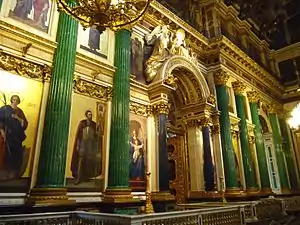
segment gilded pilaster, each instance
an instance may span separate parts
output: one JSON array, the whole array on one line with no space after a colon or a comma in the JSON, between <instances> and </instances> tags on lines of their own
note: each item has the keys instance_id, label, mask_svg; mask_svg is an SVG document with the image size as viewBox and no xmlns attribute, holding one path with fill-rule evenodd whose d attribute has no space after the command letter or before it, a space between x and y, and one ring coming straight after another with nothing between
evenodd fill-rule
<instances>
[{"instance_id":1,"label":"gilded pilaster","mask_svg":"<svg viewBox=\"0 0 300 225\"><path fill-rule=\"evenodd\" d=\"M262 134L262 130L259 118L258 110L259 111L258 105L259 97L257 92L255 91L251 91L246 93L249 101L252 120L252 122L255 126L254 132L255 136L255 143L257 154L257 158L259 169L260 179L262 190L262 191L269 192L270 190L270 182L267 163L266 157L265 150L264 140Z\"/></svg>"},{"instance_id":2,"label":"gilded pilaster","mask_svg":"<svg viewBox=\"0 0 300 225\"><path fill-rule=\"evenodd\" d=\"M269 115L269 119L271 124L273 137L274 144L275 148L277 163L279 174L281 187L282 191L286 191L289 189L288 174L286 170L284 155L282 147L282 138L279 131L279 127L277 113L278 112L277 108L275 104L271 104L268 109Z\"/></svg>"},{"instance_id":3,"label":"gilded pilaster","mask_svg":"<svg viewBox=\"0 0 300 225\"><path fill-rule=\"evenodd\" d=\"M231 132L231 125L229 115L229 101L226 89L226 83L229 79L229 75L225 72L219 69L214 75L214 79L216 87L217 99L218 110L220 111L220 125L221 137L222 149L224 168L226 187L228 190L232 189L236 190L240 188L238 186L237 175L237 167L235 159L235 155L233 147Z\"/></svg>"},{"instance_id":4,"label":"gilded pilaster","mask_svg":"<svg viewBox=\"0 0 300 225\"><path fill-rule=\"evenodd\" d=\"M162 192L168 192L169 190L169 169L170 171L168 159L167 144L167 116L169 112L170 104L166 102L160 102L154 106L154 111L155 109L158 114L158 126L159 132L158 136L159 150L159 191Z\"/></svg>"},{"instance_id":5,"label":"gilded pilaster","mask_svg":"<svg viewBox=\"0 0 300 225\"><path fill-rule=\"evenodd\" d=\"M246 190L258 188L257 187L257 186L255 170L254 164L249 143L248 131L246 117L245 106L244 108L245 102L245 98L243 94L245 90L246 86L241 82L237 81L232 83L232 86L234 90L235 94L236 106L237 110L237 114L240 119L239 126L240 135L239 136L241 145L241 149L243 162L244 175L246 183Z\"/></svg>"},{"instance_id":6,"label":"gilded pilaster","mask_svg":"<svg viewBox=\"0 0 300 225\"><path fill-rule=\"evenodd\" d=\"M205 172L204 165L205 164L204 159L205 161L204 154L203 136L200 119L194 118L190 118L186 121L187 137L187 142L189 165L188 163L189 168L190 186L190 190L194 192L200 191L204 191L205 189L205 177L203 176Z\"/></svg>"},{"instance_id":7,"label":"gilded pilaster","mask_svg":"<svg viewBox=\"0 0 300 225\"><path fill-rule=\"evenodd\" d=\"M35 188L32 189L28 200L31 202L64 200L68 198L66 197L65 180L65 174L69 127L72 91L75 63L78 28L78 22L73 19L65 13L61 12L59 18L57 37L57 43L58 43L53 63L54 69L50 85L45 118L43 135L41 147L37 177ZM69 1L70 6L75 6L76 2L74 1Z\"/></svg>"}]
</instances>

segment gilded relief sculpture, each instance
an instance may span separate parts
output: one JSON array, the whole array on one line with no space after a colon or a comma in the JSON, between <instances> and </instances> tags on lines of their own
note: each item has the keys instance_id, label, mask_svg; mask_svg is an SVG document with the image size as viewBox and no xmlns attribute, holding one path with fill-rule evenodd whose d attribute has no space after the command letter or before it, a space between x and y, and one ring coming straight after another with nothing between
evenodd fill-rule
<instances>
[{"instance_id":1,"label":"gilded relief sculpture","mask_svg":"<svg viewBox=\"0 0 300 225\"><path fill-rule=\"evenodd\" d=\"M150 34L146 35L145 39L147 44L150 45L154 43L154 47L150 58L145 63L146 68L145 73L146 77L146 81L149 83L153 81L158 71L162 66L166 60L176 55L185 57L197 65L198 64L197 55L190 50L187 45L185 39L185 31L182 29L178 29L175 34L170 31L168 26L157 26Z\"/></svg>"},{"instance_id":2,"label":"gilded relief sculpture","mask_svg":"<svg viewBox=\"0 0 300 225\"><path fill-rule=\"evenodd\" d=\"M171 32L169 31L168 26L164 25L166 26L157 26L150 34L145 37L146 43L150 45L150 44L154 43L154 46L153 51L150 58L147 60L145 64L146 68L146 81L149 82L153 81L158 70L162 65L169 55L169 49L168 47L170 43L170 36Z\"/></svg>"}]
</instances>

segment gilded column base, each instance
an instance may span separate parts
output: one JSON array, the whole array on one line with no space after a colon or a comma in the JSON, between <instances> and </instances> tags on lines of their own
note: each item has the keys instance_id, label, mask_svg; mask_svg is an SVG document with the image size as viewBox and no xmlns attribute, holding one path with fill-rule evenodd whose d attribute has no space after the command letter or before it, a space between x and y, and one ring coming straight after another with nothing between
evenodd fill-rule
<instances>
[{"instance_id":1,"label":"gilded column base","mask_svg":"<svg viewBox=\"0 0 300 225\"><path fill-rule=\"evenodd\" d=\"M222 193L217 191L189 191L188 194L188 198L196 199L199 198L199 199L202 198L218 198L222 197Z\"/></svg>"},{"instance_id":2,"label":"gilded column base","mask_svg":"<svg viewBox=\"0 0 300 225\"><path fill-rule=\"evenodd\" d=\"M152 201L175 201L175 196L169 192L167 191L165 192L152 192L151 199L152 197Z\"/></svg>"},{"instance_id":3,"label":"gilded column base","mask_svg":"<svg viewBox=\"0 0 300 225\"><path fill-rule=\"evenodd\" d=\"M283 195L287 195L292 194L291 189L287 188L283 188L282 187L281 192Z\"/></svg>"},{"instance_id":4,"label":"gilded column base","mask_svg":"<svg viewBox=\"0 0 300 225\"><path fill-rule=\"evenodd\" d=\"M229 198L244 197L246 196L245 192L239 188L226 188L225 195L226 199L228 196Z\"/></svg>"},{"instance_id":5,"label":"gilded column base","mask_svg":"<svg viewBox=\"0 0 300 225\"><path fill-rule=\"evenodd\" d=\"M261 193L258 187L249 187L251 188L247 188L244 193L249 196L259 196Z\"/></svg>"},{"instance_id":6,"label":"gilded column base","mask_svg":"<svg viewBox=\"0 0 300 225\"><path fill-rule=\"evenodd\" d=\"M262 195L269 196L274 195L274 194L271 188L262 188L260 192Z\"/></svg>"},{"instance_id":7,"label":"gilded column base","mask_svg":"<svg viewBox=\"0 0 300 225\"><path fill-rule=\"evenodd\" d=\"M106 189L103 200L106 203L131 203L138 202L141 200L132 197L134 196L131 193L131 189L127 188L129 189Z\"/></svg>"},{"instance_id":8,"label":"gilded column base","mask_svg":"<svg viewBox=\"0 0 300 225\"><path fill-rule=\"evenodd\" d=\"M76 201L72 201L68 200L67 193L67 189L65 188L33 188L28 195L26 201L27 204L40 205L49 205L54 204L58 205L65 204L71 204L75 202Z\"/></svg>"}]
</instances>

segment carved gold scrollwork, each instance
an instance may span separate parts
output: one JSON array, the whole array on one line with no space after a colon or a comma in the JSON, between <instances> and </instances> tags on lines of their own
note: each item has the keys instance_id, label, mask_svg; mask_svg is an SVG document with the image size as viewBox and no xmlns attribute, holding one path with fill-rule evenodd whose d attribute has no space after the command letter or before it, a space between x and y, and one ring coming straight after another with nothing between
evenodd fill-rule
<instances>
[{"instance_id":1,"label":"carved gold scrollwork","mask_svg":"<svg viewBox=\"0 0 300 225\"><path fill-rule=\"evenodd\" d=\"M229 77L228 73L220 69L221 70L216 71L214 74L214 79L215 85L225 85L227 82L229 78Z\"/></svg>"},{"instance_id":2,"label":"carved gold scrollwork","mask_svg":"<svg viewBox=\"0 0 300 225\"><path fill-rule=\"evenodd\" d=\"M176 87L176 83L178 79L172 75L168 75L166 79L165 78L164 83L172 87Z\"/></svg>"},{"instance_id":3,"label":"carved gold scrollwork","mask_svg":"<svg viewBox=\"0 0 300 225\"><path fill-rule=\"evenodd\" d=\"M255 91L250 91L248 92L247 93L247 97L250 103L257 103L259 100L259 96L257 92Z\"/></svg>"},{"instance_id":4,"label":"carved gold scrollwork","mask_svg":"<svg viewBox=\"0 0 300 225\"><path fill-rule=\"evenodd\" d=\"M90 97L107 101L112 98L112 88L110 87L105 87L95 83L81 79L80 77L76 77L74 80L74 84L73 88L76 93L82 94Z\"/></svg>"},{"instance_id":5,"label":"carved gold scrollwork","mask_svg":"<svg viewBox=\"0 0 300 225\"><path fill-rule=\"evenodd\" d=\"M238 81L236 81L232 83L232 87L235 93L238 94L243 94L246 88L246 84L245 86L242 82Z\"/></svg>"},{"instance_id":6,"label":"carved gold scrollwork","mask_svg":"<svg viewBox=\"0 0 300 225\"><path fill-rule=\"evenodd\" d=\"M0 68L7 71L14 72L21 76L41 81L49 81L51 76L51 72L52 70L50 66L46 65L42 65L32 62L26 60L22 58L8 54L4 52L0 48Z\"/></svg>"},{"instance_id":7,"label":"carved gold scrollwork","mask_svg":"<svg viewBox=\"0 0 300 225\"><path fill-rule=\"evenodd\" d=\"M207 103L209 103L213 105L215 105L216 101L216 97L215 96L211 94L207 99Z\"/></svg>"},{"instance_id":8,"label":"carved gold scrollwork","mask_svg":"<svg viewBox=\"0 0 300 225\"><path fill-rule=\"evenodd\" d=\"M130 102L130 112L134 113L135 114L143 116L147 116L151 114L152 112L152 107L148 105L144 105L139 103L134 102Z\"/></svg>"},{"instance_id":9,"label":"carved gold scrollwork","mask_svg":"<svg viewBox=\"0 0 300 225\"><path fill-rule=\"evenodd\" d=\"M250 136L249 134L249 142L250 144L254 144L255 142L255 136Z\"/></svg>"}]
</instances>

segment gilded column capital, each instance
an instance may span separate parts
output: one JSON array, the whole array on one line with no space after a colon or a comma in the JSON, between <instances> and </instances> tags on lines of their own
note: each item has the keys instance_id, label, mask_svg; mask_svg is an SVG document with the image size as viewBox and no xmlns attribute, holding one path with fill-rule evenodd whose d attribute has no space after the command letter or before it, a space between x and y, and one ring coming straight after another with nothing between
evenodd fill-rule
<instances>
[{"instance_id":1,"label":"gilded column capital","mask_svg":"<svg viewBox=\"0 0 300 225\"><path fill-rule=\"evenodd\" d=\"M214 81L215 85L226 85L227 81L229 80L229 76L228 73L222 70L219 70L215 72L213 76L214 76Z\"/></svg>"},{"instance_id":2,"label":"gilded column capital","mask_svg":"<svg viewBox=\"0 0 300 225\"><path fill-rule=\"evenodd\" d=\"M166 116L169 112L170 106L170 104L166 102L161 102L156 104L153 106L153 109L160 114L166 114Z\"/></svg>"},{"instance_id":3,"label":"gilded column capital","mask_svg":"<svg viewBox=\"0 0 300 225\"><path fill-rule=\"evenodd\" d=\"M276 103L273 103L269 104L267 109L269 114L279 114L280 110L279 112L279 108L277 104Z\"/></svg>"},{"instance_id":4,"label":"gilded column capital","mask_svg":"<svg viewBox=\"0 0 300 225\"><path fill-rule=\"evenodd\" d=\"M200 125L203 127L209 127L212 123L212 119L210 117L206 117L202 119L201 118Z\"/></svg>"},{"instance_id":5,"label":"gilded column capital","mask_svg":"<svg viewBox=\"0 0 300 225\"><path fill-rule=\"evenodd\" d=\"M242 82L238 81L236 81L232 83L232 87L235 93L236 94L240 94L241 96L244 92L246 88L246 84L245 86Z\"/></svg>"},{"instance_id":6,"label":"gilded column capital","mask_svg":"<svg viewBox=\"0 0 300 225\"><path fill-rule=\"evenodd\" d=\"M220 124L219 123L215 123L212 127L212 134L220 134L221 133Z\"/></svg>"},{"instance_id":7,"label":"gilded column capital","mask_svg":"<svg viewBox=\"0 0 300 225\"><path fill-rule=\"evenodd\" d=\"M258 92L254 91L248 91L247 94L248 101L251 103L258 103L259 99L259 97Z\"/></svg>"},{"instance_id":8,"label":"gilded column capital","mask_svg":"<svg viewBox=\"0 0 300 225\"><path fill-rule=\"evenodd\" d=\"M108 101L111 101L113 96L113 88L111 87L107 87L107 97Z\"/></svg>"},{"instance_id":9,"label":"gilded column capital","mask_svg":"<svg viewBox=\"0 0 300 225\"><path fill-rule=\"evenodd\" d=\"M190 119L186 121L187 128L188 127L199 127L201 125L201 121L197 119Z\"/></svg>"}]
</instances>

